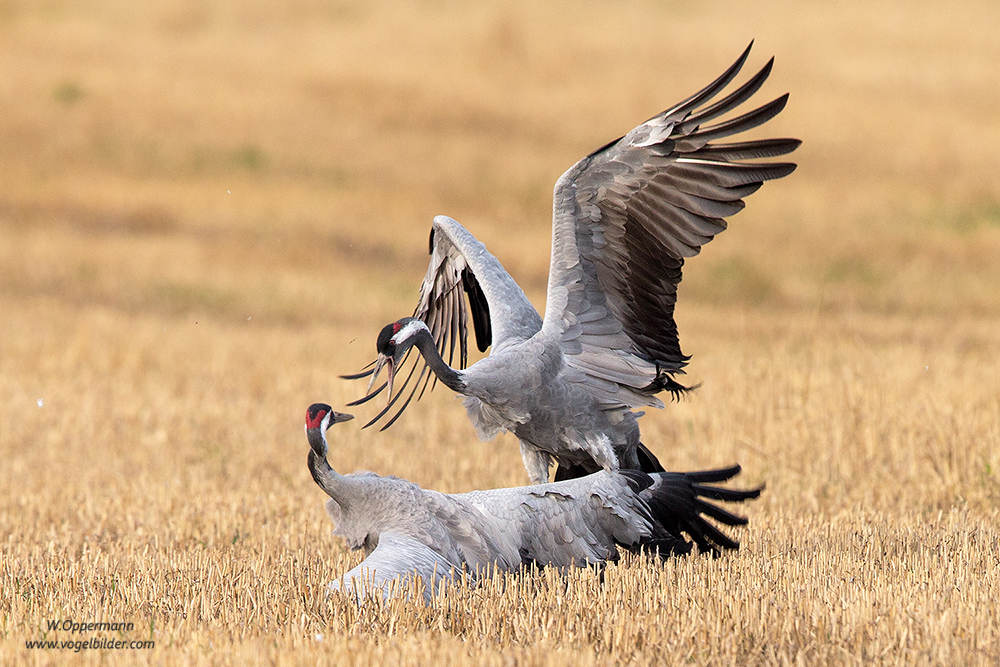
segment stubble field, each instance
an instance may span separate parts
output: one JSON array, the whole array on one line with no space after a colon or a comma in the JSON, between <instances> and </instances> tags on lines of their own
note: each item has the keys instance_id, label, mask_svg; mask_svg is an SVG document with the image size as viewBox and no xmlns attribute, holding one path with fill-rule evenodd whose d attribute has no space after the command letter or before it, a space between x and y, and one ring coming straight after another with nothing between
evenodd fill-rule
<instances>
[{"instance_id":1,"label":"stubble field","mask_svg":"<svg viewBox=\"0 0 1000 667\"><path fill-rule=\"evenodd\" d=\"M0 5L0 462L0 664L446 664L461 665L722 664L997 664L1000 656L1000 116L1000 8L991 2L806 5L799 3L539 3L165 2L151 7L110 0L80 4L49 0ZM540 309L545 307L551 184L576 159L705 84L731 62L755 38L749 70L777 59L760 101L791 91L788 108L759 135L801 137L797 172L749 197L747 209L686 268L677 314L691 382L704 382L691 398L643 418L644 439L670 470L742 463L741 485L767 484L736 554L658 563L630 557L605 572L531 573L446 592L430 609L402 602L360 608L322 595L324 585L359 559L336 540L305 465L304 410L315 400L342 406L364 388L336 378L370 361L379 327L413 311L432 215L444 212L462 222L497 255ZM439 388L385 433L358 431L356 421L331 431L334 468L395 474L449 493L527 482L513 438L479 444L456 398ZM97 636L155 643L155 649L26 649L28 640L81 641ZM55 619L133 623L125 633L49 631Z\"/></svg>"}]
</instances>

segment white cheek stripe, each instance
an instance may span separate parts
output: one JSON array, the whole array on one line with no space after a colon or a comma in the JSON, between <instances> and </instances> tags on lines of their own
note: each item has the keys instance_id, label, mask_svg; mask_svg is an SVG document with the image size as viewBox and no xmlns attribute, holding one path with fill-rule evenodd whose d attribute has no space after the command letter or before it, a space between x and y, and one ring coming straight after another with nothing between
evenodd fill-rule
<instances>
[{"instance_id":1,"label":"white cheek stripe","mask_svg":"<svg viewBox=\"0 0 1000 667\"><path fill-rule=\"evenodd\" d=\"M422 328L427 328L420 320L412 320L406 324L403 328L392 337L392 341L397 344L402 340L404 340L416 334L416 332Z\"/></svg>"}]
</instances>

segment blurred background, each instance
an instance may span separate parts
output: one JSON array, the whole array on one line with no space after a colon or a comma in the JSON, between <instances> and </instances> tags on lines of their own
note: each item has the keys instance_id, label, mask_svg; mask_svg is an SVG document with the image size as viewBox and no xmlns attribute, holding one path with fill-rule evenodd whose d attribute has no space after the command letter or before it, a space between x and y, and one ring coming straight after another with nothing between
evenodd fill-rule
<instances>
[{"instance_id":1,"label":"blurred background","mask_svg":"<svg viewBox=\"0 0 1000 667\"><path fill-rule=\"evenodd\" d=\"M400 651L422 665L432 644L470 664L508 664L512 640L539 664L640 660L714 663L995 664L996 621L982 611L995 601L1000 490L1000 8L996 0L796 2L360 0L0 0L0 465L0 578L18 592L0 600L5 663L28 660L19 641L38 638L47 619L134 621L158 640L156 659L171 664L319 663L368 650ZM790 91L787 109L751 136L802 138L795 174L763 186L724 232L686 265L676 314L694 395L642 419L643 439L669 470L743 463L742 486L767 482L733 557L622 569L665 578L653 587L604 586L598 612L587 595L566 598L574 611L512 597L508 608L476 595L467 631L439 632L450 619L413 614L370 626L323 600L323 585L359 560L336 539L306 468L303 411L316 400L342 406L365 388L337 378L370 362L380 327L412 312L426 264L428 230L436 213L457 218L499 258L541 311L548 271L552 186L575 161L709 83L755 41L740 82L776 56L758 105ZM361 419L331 431L333 466L395 474L446 492L527 483L514 438L481 445L452 393L439 387L384 433L358 430ZM621 611L648 643L607 638ZM544 619L584 619L593 630L552 635ZM133 664L137 653L90 654L103 664Z\"/></svg>"},{"instance_id":2,"label":"blurred background","mask_svg":"<svg viewBox=\"0 0 1000 667\"><path fill-rule=\"evenodd\" d=\"M754 39L748 73L777 57L759 103L791 91L787 110L753 135L802 138L794 175L763 187L720 237L686 266L678 313L684 352L695 355L688 380L733 393L712 374L747 363L774 367L775 349L788 349L807 401L818 341L851 342L857 373L881 374L882 345L896 346L905 383L939 386L937 355L946 355L945 373L995 369L1000 309L1000 20L995 2L616 2L352 2L341 0L262 2L5 0L0 8L0 433L18 471L77 450L81 467L107 453L107 471L143 470L171 447L192 448L191 461L222 459L252 442L295 446L302 409L314 400L345 402L363 390L335 378L371 360L379 327L411 312L425 267L428 228L435 213L454 216L488 245L542 310L548 266L552 185L574 161L711 81ZM459 407L441 390L382 439L363 465L457 487L523 481L515 448L479 447L424 474L406 441L440 432L444 413L458 443L474 439ZM659 412L646 420L671 438L714 439ZM706 443L673 461L690 464L713 449ZM455 480L449 464L481 471ZM680 415L709 407L697 398ZM738 362L725 354L747 344Z\"/></svg>"}]
</instances>

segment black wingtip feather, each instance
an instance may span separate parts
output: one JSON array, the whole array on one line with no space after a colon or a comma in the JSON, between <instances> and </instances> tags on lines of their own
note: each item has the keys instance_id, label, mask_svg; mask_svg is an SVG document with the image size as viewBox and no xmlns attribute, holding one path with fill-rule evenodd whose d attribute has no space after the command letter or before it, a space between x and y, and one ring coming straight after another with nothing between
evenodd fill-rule
<instances>
[{"instance_id":1,"label":"black wingtip feather","mask_svg":"<svg viewBox=\"0 0 1000 667\"><path fill-rule=\"evenodd\" d=\"M715 483L727 481L738 475L743 470L738 463L731 466L724 468L682 473L688 480L694 483Z\"/></svg>"},{"instance_id":2,"label":"black wingtip feather","mask_svg":"<svg viewBox=\"0 0 1000 667\"><path fill-rule=\"evenodd\" d=\"M715 500L720 500L734 502L740 502L758 498L763 490L763 486L753 489L744 490L742 489L730 489L699 484L694 484L693 488L698 495Z\"/></svg>"},{"instance_id":3,"label":"black wingtip feather","mask_svg":"<svg viewBox=\"0 0 1000 667\"><path fill-rule=\"evenodd\" d=\"M640 441L637 450L637 457L639 460L641 470L646 473L665 472L664 468L655 455Z\"/></svg>"},{"instance_id":4,"label":"black wingtip feather","mask_svg":"<svg viewBox=\"0 0 1000 667\"><path fill-rule=\"evenodd\" d=\"M392 418L388 420L386 424L380 428L380 432L384 431L394 424L403 413L414 397L427 369L427 365L423 366L414 386L407 399ZM410 373L411 376L416 367L415 365ZM410 380L408 375L407 382ZM399 395L403 394L401 391Z\"/></svg>"},{"instance_id":5,"label":"black wingtip feather","mask_svg":"<svg viewBox=\"0 0 1000 667\"><path fill-rule=\"evenodd\" d=\"M393 408L393 407L406 392L406 389L409 385L416 369L416 363L410 367L408 374L395 395L391 397L387 405L371 420L361 428L365 429L373 425ZM380 430L383 430L396 421L402 412L409 403L420 384L420 380L426 367L425 365L414 386L410 391L407 399L402 407L396 415L390 419L389 423ZM404 356L400 366L402 369L414 348L410 348Z\"/></svg>"},{"instance_id":6,"label":"black wingtip feather","mask_svg":"<svg viewBox=\"0 0 1000 667\"><path fill-rule=\"evenodd\" d=\"M682 116L688 113L704 101L710 99L729 84L741 70L753 46L753 40L733 64L710 84L694 94L660 114L665 117L678 115Z\"/></svg>"},{"instance_id":7,"label":"black wingtip feather","mask_svg":"<svg viewBox=\"0 0 1000 667\"><path fill-rule=\"evenodd\" d=\"M368 370L353 374L347 374L338 376L342 379L348 380L352 380L361 379L369 376L373 373L373 369Z\"/></svg>"},{"instance_id":8,"label":"black wingtip feather","mask_svg":"<svg viewBox=\"0 0 1000 667\"><path fill-rule=\"evenodd\" d=\"M761 489L744 490L705 486L706 483L725 482L737 475L741 469L738 464L725 468L684 473L663 473L654 475L656 482L648 503L655 523L673 538L683 538L684 533L697 544L700 551L717 555L726 550L739 549L739 542L708 521L707 517L728 526L747 525L748 519L709 502L705 499L720 500L730 502L742 502L759 496Z\"/></svg>"},{"instance_id":9,"label":"black wingtip feather","mask_svg":"<svg viewBox=\"0 0 1000 667\"><path fill-rule=\"evenodd\" d=\"M746 517L734 514L722 508L703 500L699 500L697 504L698 511L722 523L730 526L747 525L750 520Z\"/></svg>"},{"instance_id":10,"label":"black wingtip feather","mask_svg":"<svg viewBox=\"0 0 1000 667\"><path fill-rule=\"evenodd\" d=\"M650 475L644 472L636 470L621 469L619 472L627 481L631 490L635 493L639 493L653 485L654 481Z\"/></svg>"},{"instance_id":11,"label":"black wingtip feather","mask_svg":"<svg viewBox=\"0 0 1000 667\"><path fill-rule=\"evenodd\" d=\"M661 373L648 385L640 389L641 392L655 394L664 391L668 391L671 395L671 399L676 402L701 387L701 383L689 387L679 383L666 373Z\"/></svg>"},{"instance_id":12,"label":"black wingtip feather","mask_svg":"<svg viewBox=\"0 0 1000 667\"><path fill-rule=\"evenodd\" d=\"M773 70L774 58L772 57L761 70L739 88L722 99L717 101L705 108L695 112L676 129L679 134L688 134L702 124L722 115L735 108L754 95L763 84Z\"/></svg>"},{"instance_id":13,"label":"black wingtip feather","mask_svg":"<svg viewBox=\"0 0 1000 667\"><path fill-rule=\"evenodd\" d=\"M714 139L733 135L762 125L782 111L788 101L789 93L785 94L758 108L734 118L706 128L700 128L691 134L683 141L677 142L677 151L685 152L682 146L685 142L706 142Z\"/></svg>"},{"instance_id":14,"label":"black wingtip feather","mask_svg":"<svg viewBox=\"0 0 1000 667\"><path fill-rule=\"evenodd\" d=\"M466 268L462 273L463 288L467 295L473 321L477 347L480 352L485 352L492 343L492 333L489 304L481 287L473 272ZM463 369L465 362L463 358Z\"/></svg>"},{"instance_id":15,"label":"black wingtip feather","mask_svg":"<svg viewBox=\"0 0 1000 667\"><path fill-rule=\"evenodd\" d=\"M371 400L377 396L387 387L387 383L382 383L377 389L363 397L355 400L346 404L349 407L361 405Z\"/></svg>"}]
</instances>

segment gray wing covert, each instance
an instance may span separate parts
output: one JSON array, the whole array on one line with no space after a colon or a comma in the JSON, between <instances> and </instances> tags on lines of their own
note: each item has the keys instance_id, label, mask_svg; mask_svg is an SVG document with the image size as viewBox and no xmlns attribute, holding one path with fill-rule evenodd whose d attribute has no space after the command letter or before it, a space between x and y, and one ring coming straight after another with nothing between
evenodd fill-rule
<instances>
[{"instance_id":1,"label":"gray wing covert","mask_svg":"<svg viewBox=\"0 0 1000 667\"><path fill-rule=\"evenodd\" d=\"M589 476L567 481L526 487L474 492L462 495L487 514L492 515L508 534L519 535L519 550L522 562L561 567L599 563L617 559L617 545L631 546L650 536L652 528L647 508L625 477L616 473L600 472Z\"/></svg>"},{"instance_id":2,"label":"gray wing covert","mask_svg":"<svg viewBox=\"0 0 1000 667\"><path fill-rule=\"evenodd\" d=\"M474 578L481 572L493 567L506 571L516 570L520 563L516 537L505 532L491 516L482 512L480 508L466 500L465 494L451 495L433 491L425 491L425 505L436 523L443 528L458 559Z\"/></svg>"},{"instance_id":3,"label":"gray wing covert","mask_svg":"<svg viewBox=\"0 0 1000 667\"><path fill-rule=\"evenodd\" d=\"M771 139L712 145L711 141L755 128L775 116L785 105L787 94L754 110L710 126L706 123L736 108L756 92L770 73L773 59L745 84L716 102L711 101L736 77L749 53L749 46L735 64L709 86L578 162L559 179L555 191L552 260L544 325L547 332L560 341L569 365L583 372L595 395L605 403L631 406L663 404L652 395L665 389L677 394L686 390L670 376L682 372L689 358L682 353L673 314L684 259L697 254L702 246L727 227L725 219L744 208L743 198L757 190L764 181L782 177L794 171L794 163L743 161L789 154L801 143L794 139Z\"/></svg>"}]
</instances>

